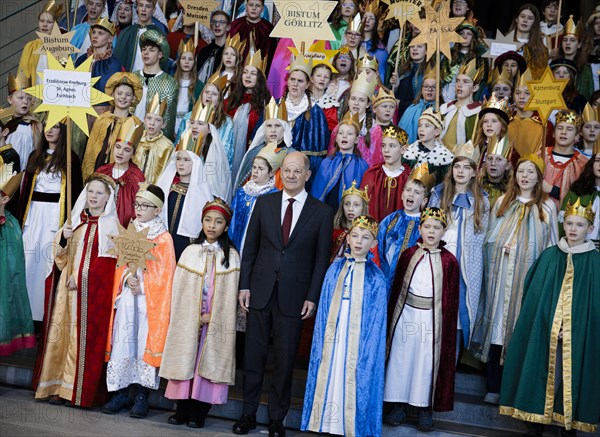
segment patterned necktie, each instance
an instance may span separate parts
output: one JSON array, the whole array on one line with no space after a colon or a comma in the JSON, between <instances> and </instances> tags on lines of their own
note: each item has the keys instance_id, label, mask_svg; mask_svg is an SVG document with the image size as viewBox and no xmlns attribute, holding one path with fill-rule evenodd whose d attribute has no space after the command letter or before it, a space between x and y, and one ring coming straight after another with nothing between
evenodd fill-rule
<instances>
[{"instance_id":1,"label":"patterned necktie","mask_svg":"<svg viewBox=\"0 0 600 437\"><path fill-rule=\"evenodd\" d=\"M289 240L290 232L292 223L293 211L293 204L296 200L292 198L288 198L288 205L284 215L284 217L282 225L282 229L283 245L286 246Z\"/></svg>"}]
</instances>

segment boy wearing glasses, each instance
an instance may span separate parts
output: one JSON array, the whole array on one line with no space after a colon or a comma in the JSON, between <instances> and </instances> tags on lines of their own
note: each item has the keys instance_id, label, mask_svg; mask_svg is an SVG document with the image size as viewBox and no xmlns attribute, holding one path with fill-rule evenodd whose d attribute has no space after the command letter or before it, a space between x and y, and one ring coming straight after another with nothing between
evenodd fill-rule
<instances>
[{"instance_id":1,"label":"boy wearing glasses","mask_svg":"<svg viewBox=\"0 0 600 437\"><path fill-rule=\"evenodd\" d=\"M210 28L214 36L214 40L198 52L197 59L198 78L202 83L206 83L220 65L222 56L226 41L227 34L231 27L231 18L227 13L221 10L217 10L212 13L210 24Z\"/></svg>"},{"instance_id":2,"label":"boy wearing glasses","mask_svg":"<svg viewBox=\"0 0 600 437\"><path fill-rule=\"evenodd\" d=\"M142 270L139 266L133 274L125 264L116 270L113 292L113 307L105 356L107 363L107 387L113 398L102 408L104 413L115 414L129 404L129 388L133 390L134 404L130 411L130 418L142 418L146 416L149 408L148 401L149 389L158 389L160 379L158 374L169 322L172 282L176 264L173 241L160 216L164 201L164 192L155 185L140 184L133 206L135 210L135 218L133 224L137 232L147 230L147 238L156 245L149 253L154 257L146 262L146 269Z\"/></svg>"}]
</instances>

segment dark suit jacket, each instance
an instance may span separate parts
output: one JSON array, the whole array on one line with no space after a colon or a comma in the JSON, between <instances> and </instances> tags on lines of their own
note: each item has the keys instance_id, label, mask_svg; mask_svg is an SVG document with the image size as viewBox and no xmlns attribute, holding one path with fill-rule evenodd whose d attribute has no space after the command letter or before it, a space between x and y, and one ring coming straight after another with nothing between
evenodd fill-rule
<instances>
[{"instance_id":1,"label":"dark suit jacket","mask_svg":"<svg viewBox=\"0 0 600 437\"><path fill-rule=\"evenodd\" d=\"M328 265L333 224L333 210L309 194L296 224L292 231L287 246L283 246L281 226L281 213L282 191L258 197L247 230L241 267L239 290L251 290L250 308L259 310L265 308L271 297L277 279L279 279L278 292L278 302L280 310L287 316L299 317L305 300L318 303L322 284Z\"/></svg>"}]
</instances>

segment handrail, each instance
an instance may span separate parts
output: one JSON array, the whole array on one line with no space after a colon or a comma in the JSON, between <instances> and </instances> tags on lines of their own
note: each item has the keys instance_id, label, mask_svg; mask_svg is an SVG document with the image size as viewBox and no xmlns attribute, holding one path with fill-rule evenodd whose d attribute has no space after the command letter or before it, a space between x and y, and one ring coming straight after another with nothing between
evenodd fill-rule
<instances>
[{"instance_id":1,"label":"handrail","mask_svg":"<svg viewBox=\"0 0 600 437\"><path fill-rule=\"evenodd\" d=\"M2 46L0 46L0 50L1 50L10 45L14 43L18 40L35 31L36 31L37 28L34 28L26 32L18 37L14 38L13 40ZM6 59L0 59L0 62L4 62L3 61L8 58L4 58Z\"/></svg>"},{"instance_id":2,"label":"handrail","mask_svg":"<svg viewBox=\"0 0 600 437\"><path fill-rule=\"evenodd\" d=\"M12 13L5 17L0 18L0 22L2 22L18 14L43 1L45 0L36 0L23 8L16 11Z\"/></svg>"}]
</instances>

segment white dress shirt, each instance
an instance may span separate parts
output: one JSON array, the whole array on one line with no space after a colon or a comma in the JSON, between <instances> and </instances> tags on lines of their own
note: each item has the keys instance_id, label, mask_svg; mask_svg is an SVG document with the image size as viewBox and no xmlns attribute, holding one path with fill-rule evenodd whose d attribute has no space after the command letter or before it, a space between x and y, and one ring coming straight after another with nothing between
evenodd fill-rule
<instances>
[{"instance_id":1,"label":"white dress shirt","mask_svg":"<svg viewBox=\"0 0 600 437\"><path fill-rule=\"evenodd\" d=\"M290 237L301 213L303 207L306 202L308 195L307 191L304 190L292 198L296 199L292 206L293 210L291 227L290 230ZM284 216L289 203L289 199L293 196L289 196L284 189L282 193L281 216L281 225L283 225Z\"/></svg>"}]
</instances>

